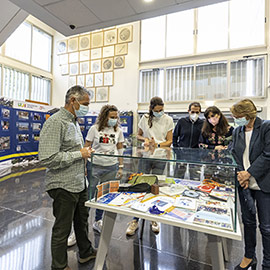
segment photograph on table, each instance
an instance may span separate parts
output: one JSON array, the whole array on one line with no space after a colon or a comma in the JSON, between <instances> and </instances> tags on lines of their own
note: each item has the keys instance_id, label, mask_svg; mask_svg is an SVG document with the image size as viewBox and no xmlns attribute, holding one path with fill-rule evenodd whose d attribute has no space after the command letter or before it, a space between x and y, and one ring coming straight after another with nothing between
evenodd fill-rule
<instances>
[{"instance_id":1,"label":"photograph on table","mask_svg":"<svg viewBox=\"0 0 270 270\"><path fill-rule=\"evenodd\" d=\"M17 134L17 138L19 143L28 142L29 142L29 134Z\"/></svg>"},{"instance_id":2,"label":"photograph on table","mask_svg":"<svg viewBox=\"0 0 270 270\"><path fill-rule=\"evenodd\" d=\"M113 58L104 58L106 59L102 59L102 71L104 72L108 71L112 71L113 69Z\"/></svg>"},{"instance_id":3,"label":"photograph on table","mask_svg":"<svg viewBox=\"0 0 270 270\"><path fill-rule=\"evenodd\" d=\"M10 118L10 110L8 109L2 108L2 117L5 118Z\"/></svg>"},{"instance_id":4,"label":"photograph on table","mask_svg":"<svg viewBox=\"0 0 270 270\"><path fill-rule=\"evenodd\" d=\"M67 40L61 40L63 41L59 41L57 42L56 51L57 55L67 53Z\"/></svg>"},{"instance_id":5,"label":"photograph on table","mask_svg":"<svg viewBox=\"0 0 270 270\"><path fill-rule=\"evenodd\" d=\"M79 73L79 64L77 63L72 63L74 64L70 64L70 69L69 74L72 75L78 75Z\"/></svg>"},{"instance_id":6,"label":"photograph on table","mask_svg":"<svg viewBox=\"0 0 270 270\"><path fill-rule=\"evenodd\" d=\"M66 65L62 65L61 68L61 75L68 75L69 73L69 65L68 64Z\"/></svg>"},{"instance_id":7,"label":"photograph on table","mask_svg":"<svg viewBox=\"0 0 270 270\"><path fill-rule=\"evenodd\" d=\"M77 78L77 85L83 86L84 88L85 82L85 76L83 75L78 75Z\"/></svg>"},{"instance_id":8,"label":"photograph on table","mask_svg":"<svg viewBox=\"0 0 270 270\"><path fill-rule=\"evenodd\" d=\"M29 129L29 123L27 122L17 122L16 126L17 126L19 131L28 131Z\"/></svg>"},{"instance_id":9,"label":"photograph on table","mask_svg":"<svg viewBox=\"0 0 270 270\"><path fill-rule=\"evenodd\" d=\"M42 124L40 123L33 123L32 129L34 130L32 131L40 131L42 126Z\"/></svg>"},{"instance_id":10,"label":"photograph on table","mask_svg":"<svg viewBox=\"0 0 270 270\"><path fill-rule=\"evenodd\" d=\"M86 61L90 60L90 50L86 50L84 51L80 51L79 56L79 61Z\"/></svg>"},{"instance_id":11,"label":"photograph on table","mask_svg":"<svg viewBox=\"0 0 270 270\"><path fill-rule=\"evenodd\" d=\"M82 36L79 37L79 50L85 50L90 48L90 34Z\"/></svg>"},{"instance_id":12,"label":"photograph on table","mask_svg":"<svg viewBox=\"0 0 270 270\"><path fill-rule=\"evenodd\" d=\"M78 117L77 120L79 124L84 124L85 123L85 119L82 117Z\"/></svg>"},{"instance_id":13,"label":"photograph on table","mask_svg":"<svg viewBox=\"0 0 270 270\"><path fill-rule=\"evenodd\" d=\"M102 55L102 48L95 48L97 49L92 49L91 52L91 60L100 59L101 59Z\"/></svg>"},{"instance_id":14,"label":"photograph on table","mask_svg":"<svg viewBox=\"0 0 270 270\"><path fill-rule=\"evenodd\" d=\"M93 119L91 118L87 118L86 121L87 121L87 125L92 124L93 123Z\"/></svg>"},{"instance_id":15,"label":"photograph on table","mask_svg":"<svg viewBox=\"0 0 270 270\"><path fill-rule=\"evenodd\" d=\"M76 38L72 38L68 40L68 52L73 52L78 51L78 37L74 37Z\"/></svg>"},{"instance_id":16,"label":"photograph on table","mask_svg":"<svg viewBox=\"0 0 270 270\"><path fill-rule=\"evenodd\" d=\"M69 56L69 63L77 63L79 60L79 53L77 52L72 52L74 53L70 53Z\"/></svg>"},{"instance_id":17,"label":"photograph on table","mask_svg":"<svg viewBox=\"0 0 270 270\"><path fill-rule=\"evenodd\" d=\"M94 75L92 74L87 74L85 77L85 87L93 87L94 85Z\"/></svg>"},{"instance_id":18,"label":"photograph on table","mask_svg":"<svg viewBox=\"0 0 270 270\"><path fill-rule=\"evenodd\" d=\"M91 61L91 73L96 73L101 72L101 60L93 60L95 61Z\"/></svg>"},{"instance_id":19,"label":"photograph on table","mask_svg":"<svg viewBox=\"0 0 270 270\"><path fill-rule=\"evenodd\" d=\"M0 137L0 150L6 150L10 149L10 137L8 136L6 137Z\"/></svg>"},{"instance_id":20,"label":"photograph on table","mask_svg":"<svg viewBox=\"0 0 270 270\"><path fill-rule=\"evenodd\" d=\"M115 69L120 68L124 68L125 64L125 56L118 56L114 57L114 67Z\"/></svg>"},{"instance_id":21,"label":"photograph on table","mask_svg":"<svg viewBox=\"0 0 270 270\"><path fill-rule=\"evenodd\" d=\"M10 125L9 121L5 120L2 120L1 122L1 126L3 131L8 131L10 126Z\"/></svg>"},{"instance_id":22,"label":"photograph on table","mask_svg":"<svg viewBox=\"0 0 270 270\"><path fill-rule=\"evenodd\" d=\"M41 114L39 113L33 113L33 120L36 121L40 121L41 119Z\"/></svg>"},{"instance_id":23,"label":"photograph on table","mask_svg":"<svg viewBox=\"0 0 270 270\"><path fill-rule=\"evenodd\" d=\"M80 62L80 74L88 74L90 71L89 61L84 61L86 62Z\"/></svg>"},{"instance_id":24,"label":"photograph on table","mask_svg":"<svg viewBox=\"0 0 270 270\"><path fill-rule=\"evenodd\" d=\"M117 43L117 29L115 28L116 29L107 30L109 31L104 31L104 46L112 45Z\"/></svg>"},{"instance_id":25,"label":"photograph on table","mask_svg":"<svg viewBox=\"0 0 270 270\"><path fill-rule=\"evenodd\" d=\"M95 48L102 47L103 45L103 32L94 32L96 33L92 33L91 44L91 48Z\"/></svg>"},{"instance_id":26,"label":"photograph on table","mask_svg":"<svg viewBox=\"0 0 270 270\"><path fill-rule=\"evenodd\" d=\"M77 84L76 80L76 76L69 76L68 85L69 88L76 85Z\"/></svg>"},{"instance_id":27,"label":"photograph on table","mask_svg":"<svg viewBox=\"0 0 270 270\"><path fill-rule=\"evenodd\" d=\"M95 88L87 88L87 89L90 94L90 102L92 103L96 102L96 92ZM92 119L91 117L90 119Z\"/></svg>"},{"instance_id":28,"label":"photograph on table","mask_svg":"<svg viewBox=\"0 0 270 270\"><path fill-rule=\"evenodd\" d=\"M115 55L126 55L128 52L128 44L126 43L122 43L124 44L119 44L115 45Z\"/></svg>"},{"instance_id":29,"label":"photograph on table","mask_svg":"<svg viewBox=\"0 0 270 270\"><path fill-rule=\"evenodd\" d=\"M103 58L110 57L114 56L115 49L113 44L112 46L103 47L102 54L102 56Z\"/></svg>"},{"instance_id":30,"label":"photograph on table","mask_svg":"<svg viewBox=\"0 0 270 270\"><path fill-rule=\"evenodd\" d=\"M18 118L21 120L29 120L29 112L25 111L17 111Z\"/></svg>"},{"instance_id":31,"label":"photograph on table","mask_svg":"<svg viewBox=\"0 0 270 270\"><path fill-rule=\"evenodd\" d=\"M69 54L62 54L64 55L60 55L59 58L59 65L64 65L68 64L69 58Z\"/></svg>"},{"instance_id":32,"label":"photograph on table","mask_svg":"<svg viewBox=\"0 0 270 270\"><path fill-rule=\"evenodd\" d=\"M97 87L96 90L96 102L109 102L109 87Z\"/></svg>"},{"instance_id":33,"label":"photograph on table","mask_svg":"<svg viewBox=\"0 0 270 270\"><path fill-rule=\"evenodd\" d=\"M104 86L113 86L114 82L114 73L112 72L104 72Z\"/></svg>"},{"instance_id":34,"label":"photograph on table","mask_svg":"<svg viewBox=\"0 0 270 270\"><path fill-rule=\"evenodd\" d=\"M133 38L133 26L131 25L127 25L129 26L126 26L118 28L118 43L131 42Z\"/></svg>"},{"instance_id":35,"label":"photograph on table","mask_svg":"<svg viewBox=\"0 0 270 270\"><path fill-rule=\"evenodd\" d=\"M85 128L85 126L81 125L80 128L81 132L84 132Z\"/></svg>"},{"instance_id":36,"label":"photograph on table","mask_svg":"<svg viewBox=\"0 0 270 270\"><path fill-rule=\"evenodd\" d=\"M95 76L95 87L98 87L103 86L103 73L96 73Z\"/></svg>"}]
</instances>

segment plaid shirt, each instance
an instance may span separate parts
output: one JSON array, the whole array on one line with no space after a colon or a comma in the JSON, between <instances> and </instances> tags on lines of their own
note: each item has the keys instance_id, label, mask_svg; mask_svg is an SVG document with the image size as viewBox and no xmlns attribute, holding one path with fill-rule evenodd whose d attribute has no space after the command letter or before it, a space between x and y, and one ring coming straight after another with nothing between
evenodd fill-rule
<instances>
[{"instance_id":1,"label":"plaid shirt","mask_svg":"<svg viewBox=\"0 0 270 270\"><path fill-rule=\"evenodd\" d=\"M58 112L51 116L45 123L40 133L39 150L39 158L43 165L47 167L46 176L45 178L46 190L61 188L71 192L78 193L85 189L86 185L85 170L85 164L80 151L84 143L80 128L73 114L68 111L64 108L61 108Z\"/></svg>"}]
</instances>

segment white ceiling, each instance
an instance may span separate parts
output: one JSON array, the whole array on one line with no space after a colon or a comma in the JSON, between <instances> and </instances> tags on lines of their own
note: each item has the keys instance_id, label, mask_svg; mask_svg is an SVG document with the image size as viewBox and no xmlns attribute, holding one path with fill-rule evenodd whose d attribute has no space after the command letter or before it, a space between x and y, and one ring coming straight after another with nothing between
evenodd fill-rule
<instances>
[{"instance_id":1,"label":"white ceiling","mask_svg":"<svg viewBox=\"0 0 270 270\"><path fill-rule=\"evenodd\" d=\"M107 27L135 21L161 15L211 4L225 1L227 0L155 0L151 3L146 3L142 0L9 0L18 6L64 35L68 36ZM69 25L74 25L76 29L71 29Z\"/></svg>"}]
</instances>

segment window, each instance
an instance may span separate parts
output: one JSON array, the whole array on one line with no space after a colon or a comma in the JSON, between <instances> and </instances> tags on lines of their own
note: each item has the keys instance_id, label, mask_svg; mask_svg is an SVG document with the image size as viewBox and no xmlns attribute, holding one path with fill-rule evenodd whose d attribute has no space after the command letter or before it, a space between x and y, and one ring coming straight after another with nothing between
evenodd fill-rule
<instances>
[{"instance_id":1,"label":"window","mask_svg":"<svg viewBox=\"0 0 270 270\"><path fill-rule=\"evenodd\" d=\"M4 67L3 69L4 73L3 78L3 96L18 100L22 100L29 99L29 74L24 72L18 71L14 69L8 67Z\"/></svg>"},{"instance_id":2,"label":"window","mask_svg":"<svg viewBox=\"0 0 270 270\"><path fill-rule=\"evenodd\" d=\"M219 4L211 5L204 7L198 9L198 25L197 46L197 53L212 51L224 50L228 48L228 2L224 2Z\"/></svg>"},{"instance_id":3,"label":"window","mask_svg":"<svg viewBox=\"0 0 270 270\"><path fill-rule=\"evenodd\" d=\"M33 27L33 34L32 61L32 65L47 71L51 71L51 59L52 51L51 53L52 38L51 36L39 29L35 27Z\"/></svg>"},{"instance_id":4,"label":"window","mask_svg":"<svg viewBox=\"0 0 270 270\"><path fill-rule=\"evenodd\" d=\"M140 73L140 79L139 98L139 102L142 103L146 102L148 103L152 97L156 96L163 97L163 90L164 80L163 82L164 75L164 71L159 69L155 69L151 70L142 70Z\"/></svg>"},{"instance_id":5,"label":"window","mask_svg":"<svg viewBox=\"0 0 270 270\"><path fill-rule=\"evenodd\" d=\"M192 54L194 49L193 41L194 37L193 33L194 25L194 10L190 10L167 15L167 33L166 38L167 36L166 45L166 57L178 56L179 55Z\"/></svg>"},{"instance_id":6,"label":"window","mask_svg":"<svg viewBox=\"0 0 270 270\"><path fill-rule=\"evenodd\" d=\"M195 85L196 89L195 94L195 99L204 99L208 100L219 99L223 99L228 98L227 95L227 63L203 63L205 64L200 64L196 66L196 78Z\"/></svg>"},{"instance_id":7,"label":"window","mask_svg":"<svg viewBox=\"0 0 270 270\"><path fill-rule=\"evenodd\" d=\"M265 58L259 58L257 59L252 59L235 61L231 62L230 86L231 90L229 91L231 92L230 97L234 98L239 97L265 97L264 76L264 66Z\"/></svg>"},{"instance_id":8,"label":"window","mask_svg":"<svg viewBox=\"0 0 270 270\"><path fill-rule=\"evenodd\" d=\"M38 68L51 72L52 42L52 37L43 31L30 24L31 23L23 22L7 40L5 44L5 55L25 63L30 64Z\"/></svg>"},{"instance_id":9,"label":"window","mask_svg":"<svg viewBox=\"0 0 270 270\"><path fill-rule=\"evenodd\" d=\"M13 34L9 37L5 43L5 55L16 59L25 63L30 64L31 46L31 26L28 22L24 22L17 28Z\"/></svg>"},{"instance_id":10,"label":"window","mask_svg":"<svg viewBox=\"0 0 270 270\"><path fill-rule=\"evenodd\" d=\"M192 94L194 77L194 66L184 66L180 67L170 68L166 69L166 84L165 101L181 101L192 100L193 98Z\"/></svg>"},{"instance_id":11,"label":"window","mask_svg":"<svg viewBox=\"0 0 270 270\"><path fill-rule=\"evenodd\" d=\"M141 23L142 27L141 28L141 61L151 60L155 59L164 58L165 56L165 22L166 16L162 16L151 19L143 20Z\"/></svg>"},{"instance_id":12,"label":"window","mask_svg":"<svg viewBox=\"0 0 270 270\"><path fill-rule=\"evenodd\" d=\"M31 100L42 102L44 102L50 104L50 95L51 85L51 81L47 79L35 76L32 76L32 85L31 96Z\"/></svg>"},{"instance_id":13,"label":"window","mask_svg":"<svg viewBox=\"0 0 270 270\"><path fill-rule=\"evenodd\" d=\"M265 39L264 35L265 31L264 27L265 23L265 0L235 0L230 2L230 48L235 48L252 46L261 45L265 43Z\"/></svg>"}]
</instances>

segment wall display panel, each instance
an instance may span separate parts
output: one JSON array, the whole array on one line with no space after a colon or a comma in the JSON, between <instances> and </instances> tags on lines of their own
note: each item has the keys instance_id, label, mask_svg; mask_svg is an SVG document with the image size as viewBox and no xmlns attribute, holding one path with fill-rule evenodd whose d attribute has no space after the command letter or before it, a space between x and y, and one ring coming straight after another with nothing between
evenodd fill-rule
<instances>
[{"instance_id":1,"label":"wall display panel","mask_svg":"<svg viewBox=\"0 0 270 270\"><path fill-rule=\"evenodd\" d=\"M102 47L103 45L103 32L94 32L96 33L92 33L91 46L91 48L95 48Z\"/></svg>"},{"instance_id":2,"label":"wall display panel","mask_svg":"<svg viewBox=\"0 0 270 270\"><path fill-rule=\"evenodd\" d=\"M79 53L77 52L72 52L74 53L70 53L69 56L69 63L75 63L79 61Z\"/></svg>"},{"instance_id":3,"label":"wall display panel","mask_svg":"<svg viewBox=\"0 0 270 270\"><path fill-rule=\"evenodd\" d=\"M112 72L104 72L104 86L112 86L114 83L114 73Z\"/></svg>"},{"instance_id":4,"label":"wall display panel","mask_svg":"<svg viewBox=\"0 0 270 270\"><path fill-rule=\"evenodd\" d=\"M115 69L120 68L124 68L125 64L125 57L123 56L116 56L118 57L114 57L114 67Z\"/></svg>"},{"instance_id":5,"label":"wall display panel","mask_svg":"<svg viewBox=\"0 0 270 270\"><path fill-rule=\"evenodd\" d=\"M115 28L116 29L109 30L104 32L104 46L112 45L117 43L117 29Z\"/></svg>"},{"instance_id":6,"label":"wall display panel","mask_svg":"<svg viewBox=\"0 0 270 270\"><path fill-rule=\"evenodd\" d=\"M124 44L119 44L115 45L115 55L124 55L128 54L128 44L126 43L122 43Z\"/></svg>"},{"instance_id":7,"label":"wall display panel","mask_svg":"<svg viewBox=\"0 0 270 270\"><path fill-rule=\"evenodd\" d=\"M113 60L115 59L111 58L106 58L108 59L103 59L102 62L102 71L104 72L108 71L112 71L113 69Z\"/></svg>"},{"instance_id":8,"label":"wall display panel","mask_svg":"<svg viewBox=\"0 0 270 270\"><path fill-rule=\"evenodd\" d=\"M91 73L96 73L101 72L101 60L95 60L91 61Z\"/></svg>"},{"instance_id":9,"label":"wall display panel","mask_svg":"<svg viewBox=\"0 0 270 270\"><path fill-rule=\"evenodd\" d=\"M108 47L103 47L103 51L102 54L103 58L110 57L114 56L115 49L114 46L106 46Z\"/></svg>"},{"instance_id":10,"label":"wall display panel","mask_svg":"<svg viewBox=\"0 0 270 270\"><path fill-rule=\"evenodd\" d=\"M93 87L94 85L94 74L87 74L85 77L85 87Z\"/></svg>"},{"instance_id":11,"label":"wall display panel","mask_svg":"<svg viewBox=\"0 0 270 270\"><path fill-rule=\"evenodd\" d=\"M81 75L77 76L77 85L80 85L84 87L85 85L85 76L84 75Z\"/></svg>"},{"instance_id":12,"label":"wall display panel","mask_svg":"<svg viewBox=\"0 0 270 270\"><path fill-rule=\"evenodd\" d=\"M68 52L73 52L78 51L78 37L74 38L72 38L68 40Z\"/></svg>"},{"instance_id":13,"label":"wall display panel","mask_svg":"<svg viewBox=\"0 0 270 270\"><path fill-rule=\"evenodd\" d=\"M96 89L94 88L87 88L88 92L89 90L90 96L90 102L93 103L96 101Z\"/></svg>"},{"instance_id":14,"label":"wall display panel","mask_svg":"<svg viewBox=\"0 0 270 270\"><path fill-rule=\"evenodd\" d=\"M88 61L84 61L86 62L80 62L80 74L88 74L90 71L90 64L89 66L90 62Z\"/></svg>"},{"instance_id":15,"label":"wall display panel","mask_svg":"<svg viewBox=\"0 0 270 270\"><path fill-rule=\"evenodd\" d=\"M95 87L103 86L103 73L96 73L95 75L95 79L94 83Z\"/></svg>"},{"instance_id":16,"label":"wall display panel","mask_svg":"<svg viewBox=\"0 0 270 270\"><path fill-rule=\"evenodd\" d=\"M131 42L133 37L133 26L131 25L127 26L118 28L118 43L120 43Z\"/></svg>"},{"instance_id":17,"label":"wall display panel","mask_svg":"<svg viewBox=\"0 0 270 270\"><path fill-rule=\"evenodd\" d=\"M102 58L102 49L100 48L96 48L98 49L92 49L91 52L91 60L99 59Z\"/></svg>"},{"instance_id":18,"label":"wall display panel","mask_svg":"<svg viewBox=\"0 0 270 270\"><path fill-rule=\"evenodd\" d=\"M109 87L97 87L96 90L96 102L109 102Z\"/></svg>"},{"instance_id":19,"label":"wall display panel","mask_svg":"<svg viewBox=\"0 0 270 270\"><path fill-rule=\"evenodd\" d=\"M71 76L74 75L78 75L79 73L79 64L77 63L72 63L74 64L70 64L70 68L69 73Z\"/></svg>"},{"instance_id":20,"label":"wall display panel","mask_svg":"<svg viewBox=\"0 0 270 270\"><path fill-rule=\"evenodd\" d=\"M67 40L61 40L63 41L59 41L57 44L56 49L56 53L58 54L62 54L67 53Z\"/></svg>"},{"instance_id":21,"label":"wall display panel","mask_svg":"<svg viewBox=\"0 0 270 270\"><path fill-rule=\"evenodd\" d=\"M80 51L79 54L79 61L86 61L90 60L90 50L86 50L84 51Z\"/></svg>"},{"instance_id":22,"label":"wall display panel","mask_svg":"<svg viewBox=\"0 0 270 270\"><path fill-rule=\"evenodd\" d=\"M86 50L90 48L90 34L88 35L80 36L79 39L79 50Z\"/></svg>"}]
</instances>

